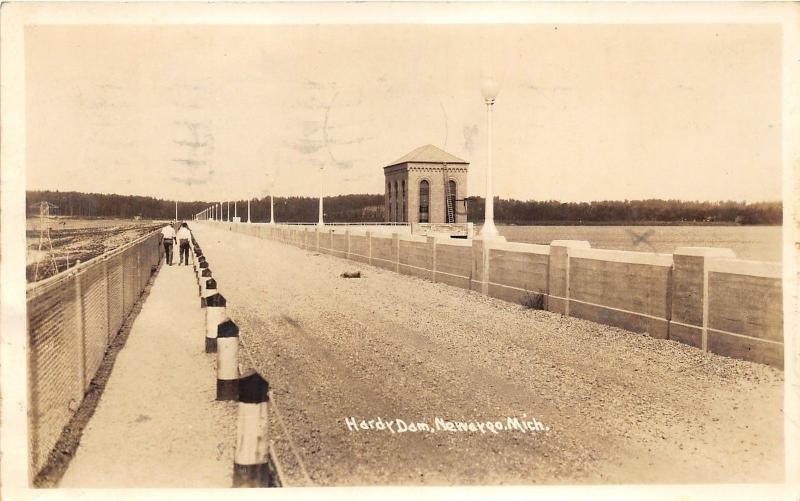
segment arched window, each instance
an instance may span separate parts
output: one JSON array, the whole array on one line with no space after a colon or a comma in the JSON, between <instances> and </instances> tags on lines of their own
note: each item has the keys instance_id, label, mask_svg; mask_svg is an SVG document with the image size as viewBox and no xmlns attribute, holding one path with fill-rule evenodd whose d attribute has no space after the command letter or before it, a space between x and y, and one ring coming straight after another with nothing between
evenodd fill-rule
<instances>
[{"instance_id":1,"label":"arched window","mask_svg":"<svg viewBox=\"0 0 800 501\"><path fill-rule=\"evenodd\" d=\"M392 185L390 181L387 181L386 193L387 201L387 221L392 221L393 213L392 215L393 200Z\"/></svg>"},{"instance_id":2,"label":"arched window","mask_svg":"<svg viewBox=\"0 0 800 501\"><path fill-rule=\"evenodd\" d=\"M457 188L456 184L454 180L450 180L448 184L449 184L449 191L448 195L449 199L447 219L447 223L455 223L456 198Z\"/></svg>"},{"instance_id":3,"label":"arched window","mask_svg":"<svg viewBox=\"0 0 800 501\"><path fill-rule=\"evenodd\" d=\"M400 199L399 195L398 184L396 180L394 183L395 202L394 207L394 217L393 221L398 223L399 219L399 215Z\"/></svg>"},{"instance_id":4,"label":"arched window","mask_svg":"<svg viewBox=\"0 0 800 501\"><path fill-rule=\"evenodd\" d=\"M407 202L408 204L406 189L406 185L405 180L401 180L401 201L402 207L400 215L400 222L407 222Z\"/></svg>"},{"instance_id":5,"label":"arched window","mask_svg":"<svg viewBox=\"0 0 800 501\"><path fill-rule=\"evenodd\" d=\"M427 180L421 180L419 187L419 223L429 223L429 196L430 192L429 183Z\"/></svg>"}]
</instances>

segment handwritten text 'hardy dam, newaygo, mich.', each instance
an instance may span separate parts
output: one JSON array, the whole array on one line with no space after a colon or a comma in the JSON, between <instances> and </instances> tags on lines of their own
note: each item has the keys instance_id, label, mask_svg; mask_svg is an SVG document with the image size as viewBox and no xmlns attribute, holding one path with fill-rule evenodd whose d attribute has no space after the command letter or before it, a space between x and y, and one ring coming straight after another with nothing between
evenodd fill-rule
<instances>
[{"instance_id":1,"label":"handwritten text 'hardy dam, newaygo, mich.'","mask_svg":"<svg viewBox=\"0 0 800 501\"><path fill-rule=\"evenodd\" d=\"M507 417L503 420L491 421L449 421L439 417L434 418L432 425L424 421L409 421L398 419L385 420L379 417L369 420L352 417L345 418L345 424L348 430L354 432L375 430L395 433L420 432L424 433L445 432L492 433L496 434L508 431L514 432L531 433L547 431L551 429L535 418L528 418L523 416L523 418L513 417Z\"/></svg>"}]
</instances>

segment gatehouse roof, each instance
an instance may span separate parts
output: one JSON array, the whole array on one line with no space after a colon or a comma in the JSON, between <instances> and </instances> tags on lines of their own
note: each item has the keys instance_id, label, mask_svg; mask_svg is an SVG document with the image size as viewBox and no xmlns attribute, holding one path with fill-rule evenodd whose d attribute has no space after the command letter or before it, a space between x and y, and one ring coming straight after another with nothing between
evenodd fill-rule
<instances>
[{"instance_id":1,"label":"gatehouse roof","mask_svg":"<svg viewBox=\"0 0 800 501\"><path fill-rule=\"evenodd\" d=\"M443 163L464 164L469 164L464 160L459 158L433 145L429 144L417 148L391 163L385 167L389 167L405 163L435 163L439 164Z\"/></svg>"}]
</instances>

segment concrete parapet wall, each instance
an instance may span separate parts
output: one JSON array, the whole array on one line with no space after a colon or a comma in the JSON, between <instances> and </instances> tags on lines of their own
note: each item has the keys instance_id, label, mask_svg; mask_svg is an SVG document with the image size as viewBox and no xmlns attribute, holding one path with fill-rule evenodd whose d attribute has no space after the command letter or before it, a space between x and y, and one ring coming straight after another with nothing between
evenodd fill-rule
<instances>
[{"instance_id":1,"label":"concrete parapet wall","mask_svg":"<svg viewBox=\"0 0 800 501\"><path fill-rule=\"evenodd\" d=\"M738 260L730 249L685 247L668 254L592 249L587 241L555 240L549 246L497 241L471 240L412 236L404 233L387 234L385 226L378 235L362 227L271 226L207 222L222 228L280 241L433 281L481 292L497 298L534 307L537 302L526 300L541 297L541 304L547 310L680 342L722 355L783 367L783 326L781 265L777 263Z\"/></svg>"},{"instance_id":2,"label":"concrete parapet wall","mask_svg":"<svg viewBox=\"0 0 800 501\"><path fill-rule=\"evenodd\" d=\"M472 257L472 246L466 241L466 245L462 243L451 242L445 243L440 240L436 240L435 247L435 261L436 267L434 281L440 282L454 286L469 289L472 276L472 270L473 266Z\"/></svg>"},{"instance_id":3,"label":"concrete parapet wall","mask_svg":"<svg viewBox=\"0 0 800 501\"><path fill-rule=\"evenodd\" d=\"M707 268L707 291L708 313L706 325L708 350L722 355L781 366L783 362L783 325L781 268L779 264L727 259L716 259L709 262Z\"/></svg>"},{"instance_id":4,"label":"concrete parapet wall","mask_svg":"<svg viewBox=\"0 0 800 501\"><path fill-rule=\"evenodd\" d=\"M550 248L548 267L548 294L546 307L549 311L569 315L569 257L569 253L570 249L574 249L583 248L587 249L591 247L588 241L576 241L556 240L551 243Z\"/></svg>"},{"instance_id":5,"label":"concrete parapet wall","mask_svg":"<svg viewBox=\"0 0 800 501\"><path fill-rule=\"evenodd\" d=\"M396 251L393 246L393 238L382 235L373 235L371 238L371 264L386 269L395 270L397 266L396 255Z\"/></svg>"},{"instance_id":6,"label":"concrete parapet wall","mask_svg":"<svg viewBox=\"0 0 800 501\"><path fill-rule=\"evenodd\" d=\"M570 315L624 328L636 332L645 332L654 337L664 339L668 338L671 298L672 255L662 254L590 249L571 249L569 255L569 305Z\"/></svg>"},{"instance_id":7,"label":"concrete parapet wall","mask_svg":"<svg viewBox=\"0 0 800 501\"><path fill-rule=\"evenodd\" d=\"M505 243L489 249L489 262L488 295L512 302L521 303L532 293L546 295L548 290L548 280L549 246Z\"/></svg>"},{"instance_id":8,"label":"concrete parapet wall","mask_svg":"<svg viewBox=\"0 0 800 501\"><path fill-rule=\"evenodd\" d=\"M429 242L424 238L415 238L411 239L399 239L399 271L404 274L416 276L433 281L433 239Z\"/></svg>"},{"instance_id":9,"label":"concrete parapet wall","mask_svg":"<svg viewBox=\"0 0 800 501\"><path fill-rule=\"evenodd\" d=\"M339 257L346 257L348 249L348 235L345 233L337 233L333 232L331 235L331 249L333 254Z\"/></svg>"},{"instance_id":10,"label":"concrete parapet wall","mask_svg":"<svg viewBox=\"0 0 800 501\"><path fill-rule=\"evenodd\" d=\"M370 253L369 246L369 236L365 235L350 235L350 259L361 262L369 263L369 257Z\"/></svg>"}]
</instances>

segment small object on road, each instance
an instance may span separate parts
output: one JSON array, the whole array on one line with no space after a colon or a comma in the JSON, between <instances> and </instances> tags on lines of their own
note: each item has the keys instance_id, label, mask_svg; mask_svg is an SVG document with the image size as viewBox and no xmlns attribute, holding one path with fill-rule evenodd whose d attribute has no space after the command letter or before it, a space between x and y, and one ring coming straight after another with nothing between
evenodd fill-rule
<instances>
[{"instance_id":1,"label":"small object on road","mask_svg":"<svg viewBox=\"0 0 800 501\"><path fill-rule=\"evenodd\" d=\"M359 271L354 271L352 272L345 272L340 275L343 278L361 278L361 272Z\"/></svg>"}]
</instances>

